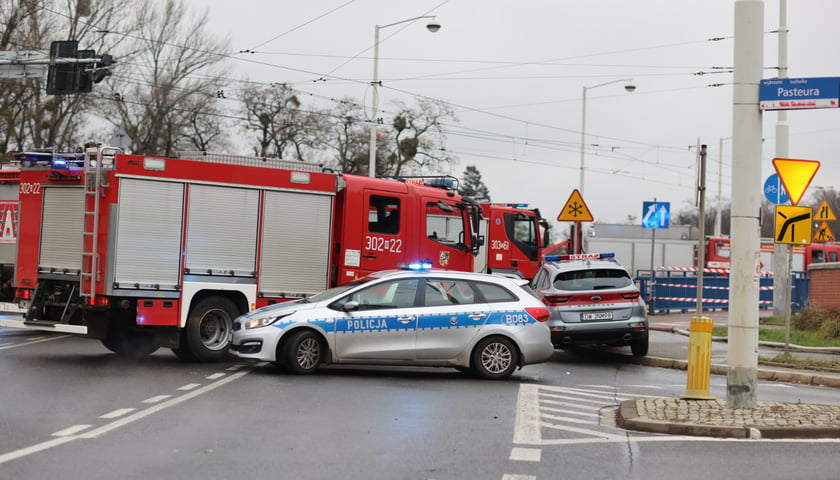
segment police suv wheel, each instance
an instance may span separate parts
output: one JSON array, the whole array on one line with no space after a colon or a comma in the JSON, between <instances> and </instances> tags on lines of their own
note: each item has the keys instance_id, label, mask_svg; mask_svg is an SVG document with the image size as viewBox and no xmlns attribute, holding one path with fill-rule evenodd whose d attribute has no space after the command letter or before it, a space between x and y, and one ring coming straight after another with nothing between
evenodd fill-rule
<instances>
[{"instance_id":1,"label":"police suv wheel","mask_svg":"<svg viewBox=\"0 0 840 480\"><path fill-rule=\"evenodd\" d=\"M316 333L309 330L302 330L300 331L291 333L289 339L282 343L277 354L277 358L282 360L282 365L291 373L300 375L313 373L324 361L326 353L326 347L321 336Z\"/></svg>"},{"instance_id":2,"label":"police suv wheel","mask_svg":"<svg viewBox=\"0 0 840 480\"><path fill-rule=\"evenodd\" d=\"M480 377L488 379L500 379L510 376L516 368L519 360L518 355L518 351L514 343L510 340L504 337L489 337L479 342L473 351L471 362L473 371Z\"/></svg>"}]
</instances>

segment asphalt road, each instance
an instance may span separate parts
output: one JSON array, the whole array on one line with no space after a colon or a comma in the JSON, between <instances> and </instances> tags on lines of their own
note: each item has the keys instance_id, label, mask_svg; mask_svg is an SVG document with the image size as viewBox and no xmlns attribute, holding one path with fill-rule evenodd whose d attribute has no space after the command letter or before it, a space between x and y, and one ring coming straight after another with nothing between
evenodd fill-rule
<instances>
[{"instance_id":1,"label":"asphalt road","mask_svg":"<svg viewBox=\"0 0 840 480\"><path fill-rule=\"evenodd\" d=\"M558 351L549 363L525 367L507 381L479 381L448 369L331 367L309 377L288 376L271 366L235 361L216 364L184 364L164 349L141 361L119 360L96 341L77 337L0 333L0 478L23 480L49 478L78 479L288 478L303 479L502 479L506 480L632 478L659 479L688 478L837 478L834 456L840 441L805 442L674 437L624 431L615 426L615 410L621 400L649 396L677 396L684 392L685 372L609 362L600 358ZM759 392L762 400L838 404L837 390L762 382ZM725 396L725 379L713 375L711 394ZM654 345L671 334L653 332Z\"/></svg>"}]
</instances>

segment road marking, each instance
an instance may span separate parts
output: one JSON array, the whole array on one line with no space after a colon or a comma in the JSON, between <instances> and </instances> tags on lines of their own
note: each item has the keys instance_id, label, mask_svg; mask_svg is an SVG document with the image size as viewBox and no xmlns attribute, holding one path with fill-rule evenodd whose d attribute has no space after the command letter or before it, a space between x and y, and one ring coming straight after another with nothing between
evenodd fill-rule
<instances>
[{"instance_id":1,"label":"road marking","mask_svg":"<svg viewBox=\"0 0 840 480\"><path fill-rule=\"evenodd\" d=\"M200 386L200 384L192 383L191 384L187 384L178 388L177 390L182 391L187 391L192 390Z\"/></svg>"},{"instance_id":2,"label":"road marking","mask_svg":"<svg viewBox=\"0 0 840 480\"><path fill-rule=\"evenodd\" d=\"M227 375L226 373L216 373L206 377L206 379L211 380L215 380L223 377Z\"/></svg>"},{"instance_id":3,"label":"road marking","mask_svg":"<svg viewBox=\"0 0 840 480\"><path fill-rule=\"evenodd\" d=\"M514 429L514 444L540 445L541 439L538 385L532 384L520 384L519 393L517 403L517 412Z\"/></svg>"},{"instance_id":4,"label":"road marking","mask_svg":"<svg viewBox=\"0 0 840 480\"><path fill-rule=\"evenodd\" d=\"M82 434L59 437L37 444L0 455L0 465L4 463L24 457L59 446L74 440L95 438L99 436L163 410L209 392L249 374L251 370L244 370L216 382L174 398L121 418Z\"/></svg>"},{"instance_id":5,"label":"road marking","mask_svg":"<svg viewBox=\"0 0 840 480\"><path fill-rule=\"evenodd\" d=\"M502 480L536 480L536 476L529 475L509 474L505 474L502 476Z\"/></svg>"},{"instance_id":6,"label":"road marking","mask_svg":"<svg viewBox=\"0 0 840 480\"><path fill-rule=\"evenodd\" d=\"M513 461L519 461L540 462L541 458L541 449L535 448L514 447L511 452L509 459Z\"/></svg>"},{"instance_id":7,"label":"road marking","mask_svg":"<svg viewBox=\"0 0 840 480\"><path fill-rule=\"evenodd\" d=\"M150 404L153 403L157 403L167 399L171 397L171 395L158 395L153 397L152 397L142 401L141 403L146 403Z\"/></svg>"},{"instance_id":8,"label":"road marking","mask_svg":"<svg viewBox=\"0 0 840 480\"><path fill-rule=\"evenodd\" d=\"M129 413L135 410L135 408L123 408L121 409L115 410L99 417L105 419L111 419L120 417Z\"/></svg>"},{"instance_id":9,"label":"road marking","mask_svg":"<svg viewBox=\"0 0 840 480\"><path fill-rule=\"evenodd\" d=\"M36 339L25 342L13 344L8 345L0 346L0 350L2 350L30 345L44 342L57 340L76 335L60 335L62 336L48 337L33 337Z\"/></svg>"},{"instance_id":10,"label":"road marking","mask_svg":"<svg viewBox=\"0 0 840 480\"><path fill-rule=\"evenodd\" d=\"M57 432L53 433L52 436L57 437L67 437L75 435L75 434L85 430L91 428L91 425L80 424L66 428Z\"/></svg>"}]
</instances>

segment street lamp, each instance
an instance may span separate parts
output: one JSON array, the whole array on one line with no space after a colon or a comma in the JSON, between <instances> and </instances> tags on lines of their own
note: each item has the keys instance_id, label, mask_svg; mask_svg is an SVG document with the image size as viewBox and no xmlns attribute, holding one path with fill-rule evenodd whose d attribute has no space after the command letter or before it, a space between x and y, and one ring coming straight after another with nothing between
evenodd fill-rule
<instances>
[{"instance_id":1,"label":"street lamp","mask_svg":"<svg viewBox=\"0 0 840 480\"><path fill-rule=\"evenodd\" d=\"M582 117L581 130L580 153L580 168L579 191L582 198L584 193L585 161L586 113L587 103L587 91L596 88L620 82L626 82L624 87L627 92L632 92L636 89L635 85L631 83L633 79L619 79L590 86L583 86L582 93ZM582 241L581 222L575 222L575 228L574 243L575 247L574 251L577 253L582 253Z\"/></svg>"},{"instance_id":2,"label":"street lamp","mask_svg":"<svg viewBox=\"0 0 840 480\"><path fill-rule=\"evenodd\" d=\"M431 19L426 26L429 31L434 33L440 30L441 25L435 21L435 16L419 16L381 26L376 24L375 29L374 54L374 60L373 79L371 83L372 89L372 104L370 130L369 151L369 177L375 177L376 155L377 138L376 138L378 119L377 121L378 105L378 87L380 83L378 76L379 42L379 31L384 28L425 18Z\"/></svg>"}]
</instances>

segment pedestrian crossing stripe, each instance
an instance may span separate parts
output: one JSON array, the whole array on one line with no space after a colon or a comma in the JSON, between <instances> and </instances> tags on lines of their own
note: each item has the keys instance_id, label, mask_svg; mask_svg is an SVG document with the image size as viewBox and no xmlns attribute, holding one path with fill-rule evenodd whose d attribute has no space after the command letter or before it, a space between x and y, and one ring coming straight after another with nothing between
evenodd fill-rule
<instances>
[{"instance_id":1,"label":"pedestrian crossing stripe","mask_svg":"<svg viewBox=\"0 0 840 480\"><path fill-rule=\"evenodd\" d=\"M831 242L835 241L835 237L828 225L827 222L823 221L820 226L817 230L812 241L815 242Z\"/></svg>"},{"instance_id":2,"label":"pedestrian crossing stripe","mask_svg":"<svg viewBox=\"0 0 840 480\"><path fill-rule=\"evenodd\" d=\"M563 207L557 218L558 221L592 222L594 219L590 211L584 201L578 189L575 189Z\"/></svg>"}]
</instances>

